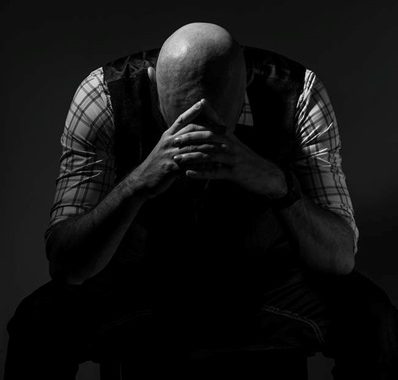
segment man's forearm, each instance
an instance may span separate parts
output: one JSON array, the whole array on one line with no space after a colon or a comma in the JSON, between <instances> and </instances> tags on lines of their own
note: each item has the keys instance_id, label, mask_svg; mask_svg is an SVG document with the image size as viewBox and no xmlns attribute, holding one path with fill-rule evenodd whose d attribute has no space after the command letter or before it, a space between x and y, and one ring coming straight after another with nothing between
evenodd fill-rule
<instances>
[{"instance_id":1,"label":"man's forearm","mask_svg":"<svg viewBox=\"0 0 398 380\"><path fill-rule=\"evenodd\" d=\"M85 280L101 271L108 263L116 251L124 235L134 219L145 200L140 190L131 185L133 179L128 176L119 183L99 204L87 213L58 223L47 240L46 250L50 265L50 273L53 278L59 278L67 283L80 284Z\"/></svg>"},{"instance_id":2,"label":"man's forearm","mask_svg":"<svg viewBox=\"0 0 398 380\"><path fill-rule=\"evenodd\" d=\"M353 232L349 225L338 215L319 206L303 195L302 198L289 207L278 211L280 216L298 247L299 254L304 263L312 270L337 274L346 274L352 271L354 264L354 249Z\"/></svg>"}]
</instances>

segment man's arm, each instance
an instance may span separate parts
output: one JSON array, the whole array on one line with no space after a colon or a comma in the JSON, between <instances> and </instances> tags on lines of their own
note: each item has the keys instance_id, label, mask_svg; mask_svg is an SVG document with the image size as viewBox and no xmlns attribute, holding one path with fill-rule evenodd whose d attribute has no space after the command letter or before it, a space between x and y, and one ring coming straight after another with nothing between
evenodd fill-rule
<instances>
[{"instance_id":1,"label":"man's arm","mask_svg":"<svg viewBox=\"0 0 398 380\"><path fill-rule=\"evenodd\" d=\"M97 69L86 78L78 88L72 100L61 139L62 151L59 175L56 182L56 192L49 227L46 233L46 253L49 260L50 276L74 284L80 283L106 266L142 204L142 197L138 195L134 183L128 183L127 178L114 187L115 165L113 153L113 142L114 130L112 110L108 93L103 81L102 69Z\"/></svg>"},{"instance_id":2,"label":"man's arm","mask_svg":"<svg viewBox=\"0 0 398 380\"><path fill-rule=\"evenodd\" d=\"M323 208L303 194L302 198L287 208L278 211L279 215L291 234L298 247L298 253L303 261L311 270L336 274L347 274L351 272L354 267L355 262L354 257L354 232L347 222L340 216L330 211ZM284 194L286 183L281 183L281 195Z\"/></svg>"},{"instance_id":3,"label":"man's arm","mask_svg":"<svg viewBox=\"0 0 398 380\"><path fill-rule=\"evenodd\" d=\"M51 277L73 284L80 284L85 280L101 271L109 262L119 245L124 235L144 202L144 198L140 195L139 190L126 180L121 182L95 207L88 213L69 218L54 225L46 243L46 250L49 261Z\"/></svg>"},{"instance_id":4,"label":"man's arm","mask_svg":"<svg viewBox=\"0 0 398 380\"><path fill-rule=\"evenodd\" d=\"M325 87L312 71L307 70L303 92L299 100L297 111L296 137L298 142L295 161L293 165L293 169L297 176L296 183L302 190L303 198L291 206L279 212L299 248L299 253L308 266L315 270L342 274L351 272L355 264L355 255L357 251L358 230L355 223L353 209L342 166L341 152L341 141L335 114Z\"/></svg>"},{"instance_id":5,"label":"man's arm","mask_svg":"<svg viewBox=\"0 0 398 380\"><path fill-rule=\"evenodd\" d=\"M299 111L297 134L298 148L293 168L298 178L304 193L303 198L285 209L279 211L280 217L298 246L299 254L303 261L312 270L338 274L348 273L353 269L356 250L357 231L353 217L352 206L341 165L340 149L341 145L334 113L327 94L320 81L314 81L308 76ZM232 135L202 135L186 137L179 144L189 146L205 138L211 141L216 141L226 148L224 153L209 156L208 161L222 164L206 170L190 170L185 174L192 178L203 179L227 179L238 183L249 191L275 199L283 197L288 189L283 171L275 164L258 155ZM178 156L178 162L188 164L196 159L192 154L185 153ZM223 123L213 111L214 122Z\"/></svg>"},{"instance_id":6,"label":"man's arm","mask_svg":"<svg viewBox=\"0 0 398 380\"><path fill-rule=\"evenodd\" d=\"M352 271L354 264L354 234L352 229L341 216L323 208L304 195L300 200L285 208L278 211L280 216L298 247L299 254L302 260L311 270L337 274L346 274ZM259 156L244 146L234 136L227 138L219 138L219 142L226 145L233 152L232 157L225 156L216 160L225 166L220 168L203 170L192 170L185 172L189 177L200 179L228 179L239 183L250 191L271 199L277 199L283 197L287 191L287 183L282 170L275 164ZM180 164L185 158L179 158ZM188 164L188 157L184 160Z\"/></svg>"},{"instance_id":7,"label":"man's arm","mask_svg":"<svg viewBox=\"0 0 398 380\"><path fill-rule=\"evenodd\" d=\"M202 111L200 101L184 112L162 136L147 158L127 175L114 188L112 181L113 162L112 149L113 137L110 104L106 105L105 89L100 76L96 78L90 77L80 86L73 99L62 138L63 148L61 160L61 171L57 181L57 188L50 225L47 232L46 251L49 260L51 276L71 284L79 284L103 270L115 253L124 235L145 201L165 191L179 174L179 167L172 158L178 149L174 144L174 136L183 133L187 133L198 127L189 123Z\"/></svg>"}]
</instances>

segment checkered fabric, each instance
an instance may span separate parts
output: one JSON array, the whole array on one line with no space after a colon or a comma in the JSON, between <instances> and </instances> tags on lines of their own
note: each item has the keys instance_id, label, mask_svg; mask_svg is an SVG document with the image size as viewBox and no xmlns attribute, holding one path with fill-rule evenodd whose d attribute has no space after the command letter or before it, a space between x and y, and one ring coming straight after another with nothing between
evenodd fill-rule
<instances>
[{"instance_id":1,"label":"checkered fabric","mask_svg":"<svg viewBox=\"0 0 398 380\"><path fill-rule=\"evenodd\" d=\"M62 154L60 160L60 173L56 180L55 198L50 213L50 221L44 236L47 240L51 227L61 220L87 212L97 205L114 186L115 176L115 159L113 150L114 136L113 114L109 91L104 80L102 67L90 73L81 83L73 97L60 140L62 147ZM315 73L306 69L304 87L297 104L296 113L296 126L295 131L299 147L295 153L294 169L304 193L317 204L339 215L347 221L355 233L355 254L357 251L358 231L354 218L353 208L342 167L341 144L336 118L326 89ZM247 95L238 123L250 128L253 124L252 115Z\"/></svg>"}]
</instances>

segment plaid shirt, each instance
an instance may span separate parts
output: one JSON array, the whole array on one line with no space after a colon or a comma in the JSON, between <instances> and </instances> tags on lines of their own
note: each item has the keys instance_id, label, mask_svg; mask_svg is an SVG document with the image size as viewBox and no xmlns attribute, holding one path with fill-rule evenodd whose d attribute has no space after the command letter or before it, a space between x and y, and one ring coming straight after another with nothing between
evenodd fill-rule
<instances>
[{"instance_id":1,"label":"plaid shirt","mask_svg":"<svg viewBox=\"0 0 398 380\"><path fill-rule=\"evenodd\" d=\"M47 240L51 228L54 224L69 217L84 213L96 206L115 185L115 160L113 151L114 131L113 112L108 89L104 80L102 68L98 68L89 74L81 83L73 97L60 140L62 147L62 154L60 160L60 172L56 182L55 198L50 213L50 221L44 236ZM358 231L354 218L353 208L341 164L341 142L334 112L326 90L322 83L313 72L307 69L305 75L304 87L296 106L296 126L295 131L299 147L295 153L294 170L304 193L316 204L339 215L348 222L355 234L355 254L357 250ZM238 123L248 127L253 126L253 120L247 95Z\"/></svg>"}]
</instances>

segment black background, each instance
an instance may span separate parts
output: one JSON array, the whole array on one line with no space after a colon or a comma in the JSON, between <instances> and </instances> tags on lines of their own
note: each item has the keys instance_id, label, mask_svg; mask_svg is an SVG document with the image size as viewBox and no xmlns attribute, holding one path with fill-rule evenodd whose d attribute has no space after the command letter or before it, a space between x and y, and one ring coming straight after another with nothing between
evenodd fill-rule
<instances>
[{"instance_id":1,"label":"black background","mask_svg":"<svg viewBox=\"0 0 398 380\"><path fill-rule=\"evenodd\" d=\"M343 166L356 213L360 236L357 266L384 287L397 305L398 298L398 261L395 244L398 222L397 198L398 180L396 165L398 154L397 95L398 69L398 4L394 1L246 1L225 3L213 1L115 2L57 2L2 1L1 6L1 113L1 220L0 231L2 248L0 258L0 369L4 359L7 338L5 326L21 298L49 279L43 239L54 194L60 151L59 141L69 104L78 85L87 74L109 60L142 49L159 46L176 29L186 23L196 21L214 22L227 28L240 43L273 50L299 61L317 73L328 89L338 120L343 146ZM94 376L91 369L79 376L86 378ZM318 374L325 372L326 363L317 367Z\"/></svg>"}]
</instances>

